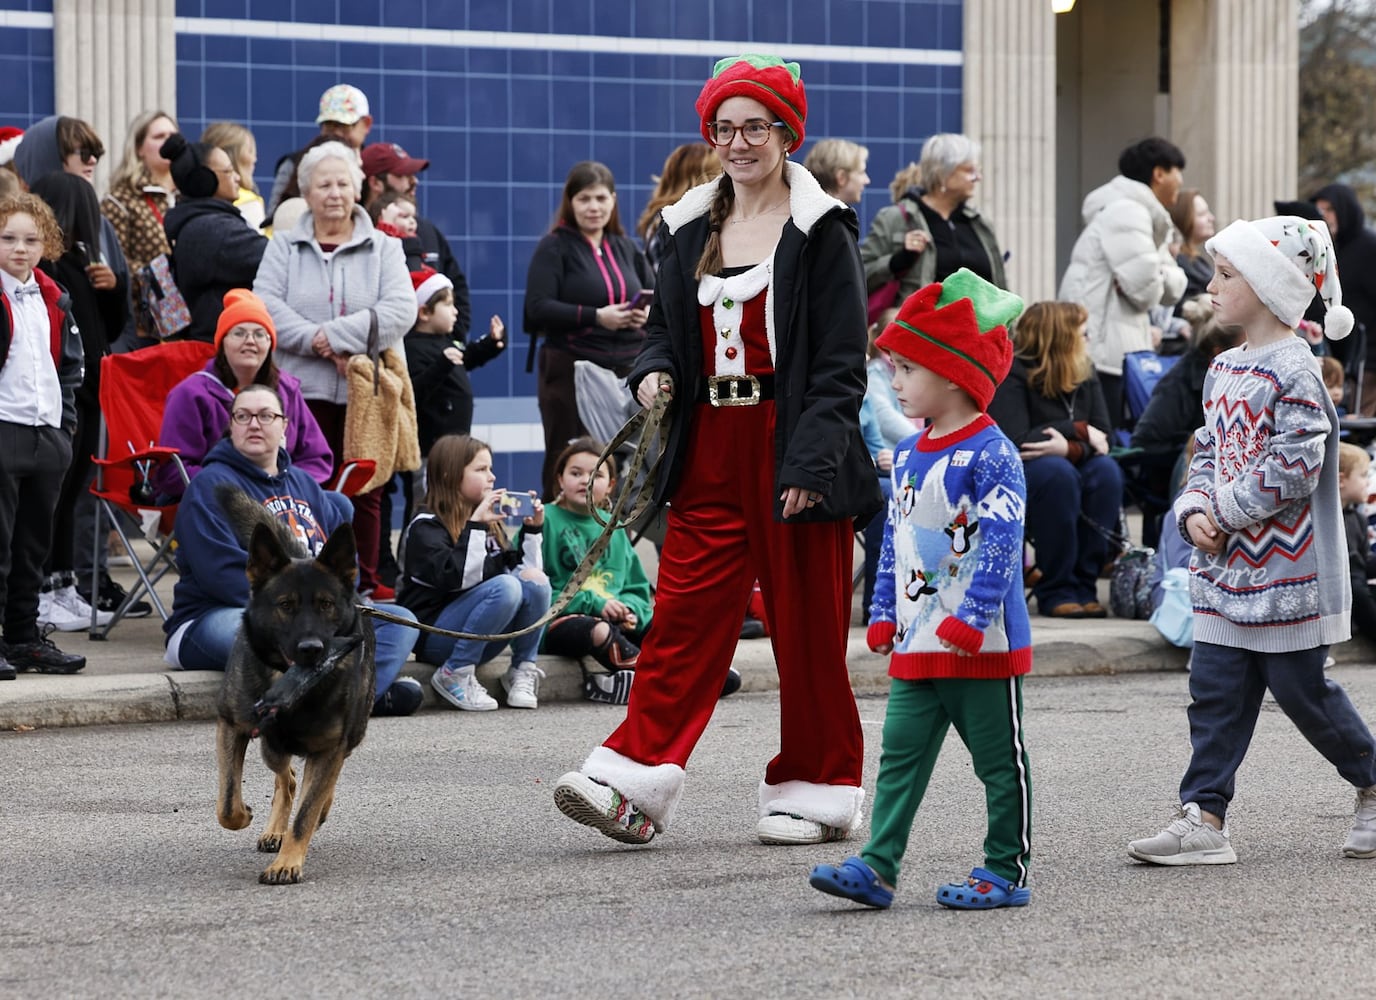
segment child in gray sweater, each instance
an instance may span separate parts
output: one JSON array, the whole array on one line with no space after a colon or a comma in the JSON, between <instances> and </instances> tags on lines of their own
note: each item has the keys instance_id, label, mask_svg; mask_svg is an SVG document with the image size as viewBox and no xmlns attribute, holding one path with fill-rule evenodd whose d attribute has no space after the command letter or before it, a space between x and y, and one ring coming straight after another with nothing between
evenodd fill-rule
<instances>
[{"instance_id":1,"label":"child in gray sweater","mask_svg":"<svg viewBox=\"0 0 1376 1000\"><path fill-rule=\"evenodd\" d=\"M1243 327L1245 343L1214 358L1204 383L1205 425L1197 432L1188 483L1173 507L1177 528L1196 550L1191 562L1191 597L1195 612L1188 715L1193 753L1180 787L1181 808L1176 818L1156 836L1130 842L1129 855L1139 861L1164 865L1229 864L1237 861L1225 822L1236 775L1252 737L1266 689L1306 737L1358 791L1353 825L1342 850L1347 857L1376 858L1376 741L1341 687L1323 675L1329 645L1348 639L1351 595L1348 573L1333 570L1347 564L1338 485L1338 418L1309 347L1294 331L1317 289L1328 307L1325 328L1333 340L1347 335L1354 321L1342 302L1331 240L1325 224L1288 216L1235 222L1205 243L1216 265L1209 288L1220 324Z\"/></svg>"}]
</instances>

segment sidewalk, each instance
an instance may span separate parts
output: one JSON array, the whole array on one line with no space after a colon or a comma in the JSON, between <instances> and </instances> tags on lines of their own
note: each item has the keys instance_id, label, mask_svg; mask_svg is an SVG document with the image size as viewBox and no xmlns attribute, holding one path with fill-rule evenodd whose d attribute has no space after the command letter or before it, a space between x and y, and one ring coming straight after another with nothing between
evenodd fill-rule
<instances>
[{"instance_id":1,"label":"sidewalk","mask_svg":"<svg viewBox=\"0 0 1376 1000\"><path fill-rule=\"evenodd\" d=\"M105 642L90 641L85 632L53 635L61 649L87 656L86 670L71 676L21 674L16 681L0 682L0 731L20 728L213 719L222 674L215 672L170 670L163 660L161 621L155 614L147 618L122 622ZM1117 619L1071 621L1032 617L1034 660L1032 678L1114 674L1155 671L1183 671L1188 652L1168 645L1148 622ZM851 630L848 658L853 686L858 693L877 693L887 690L887 659L867 650L862 627ZM740 642L733 665L742 673L744 691L775 691L778 681L768 639ZM576 661L543 655L539 661L547 676L540 686L541 701L580 701L582 673ZM1376 663L1376 650L1359 640L1334 647L1333 654L1339 663ZM412 660L403 672L425 684L426 710L440 707L428 681L433 668ZM498 678L507 665L501 657L480 668L479 676L500 701ZM115 569L112 574L128 588L133 571ZM157 588L170 607L171 577ZM853 621L859 621L858 601Z\"/></svg>"}]
</instances>

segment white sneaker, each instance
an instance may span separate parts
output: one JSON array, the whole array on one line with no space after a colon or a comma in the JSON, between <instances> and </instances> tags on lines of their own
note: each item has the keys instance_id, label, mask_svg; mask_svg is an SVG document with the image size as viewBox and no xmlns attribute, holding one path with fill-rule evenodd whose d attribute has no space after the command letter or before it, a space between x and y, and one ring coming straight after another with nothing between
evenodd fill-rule
<instances>
[{"instance_id":1,"label":"white sneaker","mask_svg":"<svg viewBox=\"0 0 1376 1000\"><path fill-rule=\"evenodd\" d=\"M82 619L86 626L90 625L92 606L78 593L74 583L60 589L55 589L53 600ZM104 627L114 618L113 612L97 610L96 615L96 625Z\"/></svg>"},{"instance_id":2,"label":"white sneaker","mask_svg":"<svg viewBox=\"0 0 1376 1000\"><path fill-rule=\"evenodd\" d=\"M653 823L633 802L611 787L579 772L568 772L555 783L554 796L556 805L564 814L577 822L590 827L617 841L632 844L646 844L652 840L656 831Z\"/></svg>"},{"instance_id":3,"label":"white sneaker","mask_svg":"<svg viewBox=\"0 0 1376 1000\"><path fill-rule=\"evenodd\" d=\"M40 591L37 621L40 626L52 626L55 630L63 632L75 632L89 628L89 611L85 617L79 616L57 599L57 592L53 590Z\"/></svg>"},{"instance_id":4,"label":"white sneaker","mask_svg":"<svg viewBox=\"0 0 1376 1000\"><path fill-rule=\"evenodd\" d=\"M1130 842L1128 849L1129 857L1148 863L1173 866L1227 864L1235 863L1238 859L1231 845L1227 823L1220 832L1203 821L1198 803L1188 802L1181 807L1176 818L1156 836Z\"/></svg>"},{"instance_id":5,"label":"white sneaker","mask_svg":"<svg viewBox=\"0 0 1376 1000\"><path fill-rule=\"evenodd\" d=\"M1352 826L1343 848L1343 855L1352 858L1376 858L1376 786L1358 790Z\"/></svg>"},{"instance_id":6,"label":"white sneaker","mask_svg":"<svg viewBox=\"0 0 1376 1000\"><path fill-rule=\"evenodd\" d=\"M772 813L757 821L757 835L761 843L768 845L810 845L842 840L848 838L848 832L840 828L830 826L792 814Z\"/></svg>"},{"instance_id":7,"label":"white sneaker","mask_svg":"<svg viewBox=\"0 0 1376 1000\"><path fill-rule=\"evenodd\" d=\"M452 669L442 666L436 670L431 679L431 685L439 695L455 707L467 711L490 711L498 708L498 702L490 695L477 680L474 666L470 666Z\"/></svg>"},{"instance_id":8,"label":"white sneaker","mask_svg":"<svg viewBox=\"0 0 1376 1000\"><path fill-rule=\"evenodd\" d=\"M538 682L546 676L543 670L533 663L525 662L518 665L514 665L501 677L501 683L506 692L508 707L534 709L538 707Z\"/></svg>"}]
</instances>

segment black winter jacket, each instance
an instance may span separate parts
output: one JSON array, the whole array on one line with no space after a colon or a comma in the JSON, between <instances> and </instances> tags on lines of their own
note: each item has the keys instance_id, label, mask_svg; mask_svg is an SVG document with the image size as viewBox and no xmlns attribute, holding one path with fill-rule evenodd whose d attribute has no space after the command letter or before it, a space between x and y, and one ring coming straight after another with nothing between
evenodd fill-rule
<instances>
[{"instance_id":1,"label":"black winter jacket","mask_svg":"<svg viewBox=\"0 0 1376 1000\"><path fill-rule=\"evenodd\" d=\"M183 200L168 212L164 221L164 229L173 248L171 256L177 285L191 313L192 321L183 337L212 343L225 292L234 288L251 288L268 241L263 235L250 227L232 203L212 197Z\"/></svg>"},{"instance_id":2,"label":"black winter jacket","mask_svg":"<svg viewBox=\"0 0 1376 1000\"><path fill-rule=\"evenodd\" d=\"M471 307L469 286L447 240L434 223L424 217L418 217L416 238L419 242L422 264L448 277L453 285L453 295L458 315L454 331L455 338L464 340L471 328Z\"/></svg>"},{"instance_id":3,"label":"black winter jacket","mask_svg":"<svg viewBox=\"0 0 1376 1000\"><path fill-rule=\"evenodd\" d=\"M427 454L437 437L447 434L467 434L471 430L474 407L474 395L468 373L500 354L506 342L496 342L489 335L465 345L456 328L452 336L424 333L412 330L405 337L404 346L417 412L419 445L422 456ZM463 364L455 365L443 353L449 346L459 346L464 352Z\"/></svg>"},{"instance_id":4,"label":"black winter jacket","mask_svg":"<svg viewBox=\"0 0 1376 1000\"><path fill-rule=\"evenodd\" d=\"M1365 214L1355 192L1346 184L1334 183L1319 190L1312 199L1327 201L1335 212L1338 228L1334 239L1343 303L1351 310L1357 323L1363 324L1366 332L1366 358L1369 369L1376 364L1376 232L1365 226ZM1336 356L1347 362L1344 341L1330 342Z\"/></svg>"},{"instance_id":5,"label":"black winter jacket","mask_svg":"<svg viewBox=\"0 0 1376 1000\"><path fill-rule=\"evenodd\" d=\"M860 431L859 413L866 386L865 358L867 293L857 245L858 223L853 210L823 192L809 172L795 163L787 164L791 214L776 247L768 307L773 310L777 337L775 387L775 496L794 486L822 494L823 502L790 518L790 523L850 519L866 524L883 503L876 475ZM663 465L654 491L657 504L670 500L683 475L696 389L704 368L695 269L708 235L708 212L717 181L690 190L679 203L666 209L663 231L665 250L647 326L647 340L627 379L632 393L648 373L666 371L673 375L676 401L670 410L672 424ZM775 520L782 520L782 501L775 500Z\"/></svg>"}]
</instances>

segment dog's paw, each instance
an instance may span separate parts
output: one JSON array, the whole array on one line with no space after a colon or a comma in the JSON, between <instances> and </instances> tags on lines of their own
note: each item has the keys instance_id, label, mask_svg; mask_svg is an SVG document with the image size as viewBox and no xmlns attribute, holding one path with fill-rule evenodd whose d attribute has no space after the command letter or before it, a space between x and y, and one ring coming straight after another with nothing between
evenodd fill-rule
<instances>
[{"instance_id":1,"label":"dog's paw","mask_svg":"<svg viewBox=\"0 0 1376 1000\"><path fill-rule=\"evenodd\" d=\"M301 882L302 869L300 865L287 865L279 863L271 866L261 873L259 879L260 884L282 885L287 884L295 884Z\"/></svg>"},{"instance_id":2,"label":"dog's paw","mask_svg":"<svg viewBox=\"0 0 1376 1000\"><path fill-rule=\"evenodd\" d=\"M260 836L257 842L257 851L264 853L276 853L280 850L283 838L281 833L266 832Z\"/></svg>"},{"instance_id":3,"label":"dog's paw","mask_svg":"<svg viewBox=\"0 0 1376 1000\"><path fill-rule=\"evenodd\" d=\"M238 809L231 811L217 811L217 820L223 828L231 830L243 829L249 826L252 820L252 809L246 805L241 805Z\"/></svg>"}]
</instances>

